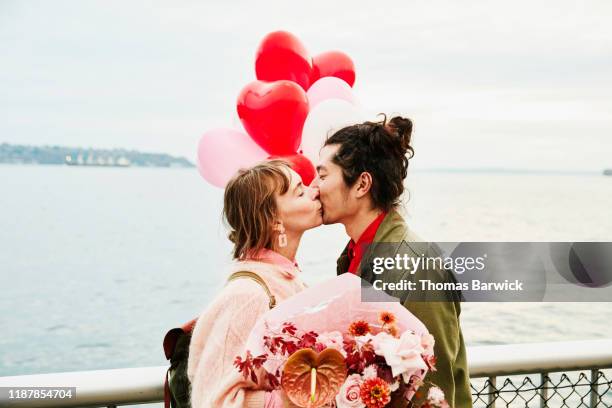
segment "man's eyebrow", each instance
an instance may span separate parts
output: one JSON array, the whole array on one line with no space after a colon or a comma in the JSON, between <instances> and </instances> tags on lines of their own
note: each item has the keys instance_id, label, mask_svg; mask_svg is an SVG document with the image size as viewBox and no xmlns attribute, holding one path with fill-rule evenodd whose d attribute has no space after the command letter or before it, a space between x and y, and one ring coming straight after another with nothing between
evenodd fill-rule
<instances>
[{"instance_id":1,"label":"man's eyebrow","mask_svg":"<svg viewBox=\"0 0 612 408\"><path fill-rule=\"evenodd\" d=\"M302 186L302 182L300 182L302 181L298 182L298 184L294 187L293 192L295 192L298 188Z\"/></svg>"},{"instance_id":2,"label":"man's eyebrow","mask_svg":"<svg viewBox=\"0 0 612 408\"><path fill-rule=\"evenodd\" d=\"M320 165L316 166L317 173L318 172L322 170L326 170L325 166L321 165Z\"/></svg>"}]
</instances>

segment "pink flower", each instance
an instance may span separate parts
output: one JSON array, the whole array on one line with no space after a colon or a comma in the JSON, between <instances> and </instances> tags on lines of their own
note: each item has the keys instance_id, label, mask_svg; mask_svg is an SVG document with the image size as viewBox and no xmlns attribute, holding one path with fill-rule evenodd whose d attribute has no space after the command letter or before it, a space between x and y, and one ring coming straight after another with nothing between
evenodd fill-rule
<instances>
[{"instance_id":1,"label":"pink flower","mask_svg":"<svg viewBox=\"0 0 612 408\"><path fill-rule=\"evenodd\" d=\"M440 405L444 403L445 401L445 397L444 392L438 387L434 386L429 389L429 390L427 398L429 402L435 405Z\"/></svg>"},{"instance_id":2,"label":"pink flower","mask_svg":"<svg viewBox=\"0 0 612 408\"><path fill-rule=\"evenodd\" d=\"M405 331L399 339L388 335L381 338L379 342L375 345L375 353L384 357L387 364L391 367L393 377L397 376L401 374L406 383L415 371L422 370L427 370L427 366L421 355L424 350L421 344L421 337L409 331Z\"/></svg>"},{"instance_id":3,"label":"pink flower","mask_svg":"<svg viewBox=\"0 0 612 408\"><path fill-rule=\"evenodd\" d=\"M268 359L264 362L263 366L266 371L273 374L278 371L282 372L282 368L285 364L288 358L288 357L278 353L276 354L268 354Z\"/></svg>"},{"instance_id":4,"label":"pink flower","mask_svg":"<svg viewBox=\"0 0 612 408\"><path fill-rule=\"evenodd\" d=\"M338 408L364 408L365 405L361 399L360 394L360 389L362 382L361 376L358 374L353 374L348 376L346 380L340 389L339 393L336 397L336 403Z\"/></svg>"},{"instance_id":5,"label":"pink flower","mask_svg":"<svg viewBox=\"0 0 612 408\"><path fill-rule=\"evenodd\" d=\"M431 334L427 333L422 335L421 340L421 346L422 346L424 350L423 354L428 355L433 355L434 353L434 346L435 342L434 338Z\"/></svg>"},{"instance_id":6,"label":"pink flower","mask_svg":"<svg viewBox=\"0 0 612 408\"><path fill-rule=\"evenodd\" d=\"M320 334L317 338L317 342L322 344L328 348L337 349L345 358L347 354L344 349L343 344L343 338L342 334L338 331L331 331L333 332L328 332Z\"/></svg>"},{"instance_id":7,"label":"pink flower","mask_svg":"<svg viewBox=\"0 0 612 408\"><path fill-rule=\"evenodd\" d=\"M372 334L368 333L366 335L362 336L355 336L354 339L359 348L360 347L361 347L370 341L373 341L374 337Z\"/></svg>"},{"instance_id":8,"label":"pink flower","mask_svg":"<svg viewBox=\"0 0 612 408\"><path fill-rule=\"evenodd\" d=\"M364 379L368 379L377 377L377 368L375 365L371 364L371 365L366 366L363 372L363 377Z\"/></svg>"},{"instance_id":9,"label":"pink flower","mask_svg":"<svg viewBox=\"0 0 612 408\"><path fill-rule=\"evenodd\" d=\"M373 336L369 334L365 336L361 337L366 341L371 340L372 345L374 348L376 354L381 355L382 355L382 351L380 351L380 348L381 344L388 340L394 339L397 340L393 336L386 332L379 332L379 333L374 336Z\"/></svg>"}]
</instances>

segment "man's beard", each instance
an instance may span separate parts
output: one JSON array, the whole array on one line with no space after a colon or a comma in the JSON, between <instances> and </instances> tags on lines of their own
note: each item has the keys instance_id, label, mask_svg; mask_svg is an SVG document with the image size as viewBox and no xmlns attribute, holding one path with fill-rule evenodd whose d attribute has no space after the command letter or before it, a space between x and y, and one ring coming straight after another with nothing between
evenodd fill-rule
<instances>
[{"instance_id":1,"label":"man's beard","mask_svg":"<svg viewBox=\"0 0 612 408\"><path fill-rule=\"evenodd\" d=\"M338 214L334 215L330 215L330 212L326 209L329 207L322 203L322 212L323 210L322 219L323 225L330 225L343 222L342 221L342 217ZM348 200L347 196L349 195L347 194L346 193L342 204L340 208L341 208L347 204ZM342 210L338 211L342 214Z\"/></svg>"}]
</instances>

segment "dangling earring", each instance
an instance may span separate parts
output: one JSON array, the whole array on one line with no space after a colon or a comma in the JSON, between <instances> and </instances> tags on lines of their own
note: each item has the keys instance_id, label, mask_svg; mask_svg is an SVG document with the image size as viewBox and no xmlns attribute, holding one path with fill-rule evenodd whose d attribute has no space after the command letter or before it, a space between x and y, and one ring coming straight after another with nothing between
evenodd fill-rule
<instances>
[{"instance_id":1,"label":"dangling earring","mask_svg":"<svg viewBox=\"0 0 612 408\"><path fill-rule=\"evenodd\" d=\"M285 230L284 226L281 221L278 229L279 233L278 240L279 247L286 247L287 245L287 235L285 234Z\"/></svg>"}]
</instances>

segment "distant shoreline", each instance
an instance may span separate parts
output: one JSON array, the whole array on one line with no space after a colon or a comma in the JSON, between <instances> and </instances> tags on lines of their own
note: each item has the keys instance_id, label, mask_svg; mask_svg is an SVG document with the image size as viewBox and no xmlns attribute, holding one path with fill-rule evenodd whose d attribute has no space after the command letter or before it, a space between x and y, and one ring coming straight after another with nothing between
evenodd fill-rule
<instances>
[{"instance_id":1,"label":"distant shoreline","mask_svg":"<svg viewBox=\"0 0 612 408\"><path fill-rule=\"evenodd\" d=\"M17 145L2 143L0 147L0 164L27 165L69 165L73 167L151 167L174 168L195 168L196 166L184 157L178 157L163 153L145 153L134 150L120 149L103 149L57 146L49 146ZM466 174L504 174L545 175L597 175L612 176L612 168L597 170L572 170L509 168L499 167L466 168L410 168L409 173L425 174L431 173Z\"/></svg>"},{"instance_id":2,"label":"distant shoreline","mask_svg":"<svg viewBox=\"0 0 612 408\"><path fill-rule=\"evenodd\" d=\"M4 143L0 145L0 164L31 165L68 165L76 167L175 167L193 168L196 166L184 157L178 157L163 153L145 153L134 150L120 149L104 149L58 146L48 146L18 145Z\"/></svg>"},{"instance_id":3,"label":"distant shoreline","mask_svg":"<svg viewBox=\"0 0 612 408\"><path fill-rule=\"evenodd\" d=\"M161 169L172 170L176 169L181 170L190 170L188 171L196 170L195 167L184 166L180 166L142 165L124 166L126 167L118 166L76 166L72 166L64 164L42 163L12 163L0 162L0 167L4 166L19 167L50 167L81 168L85 168L100 169L109 168L121 170L130 169Z\"/></svg>"}]
</instances>

